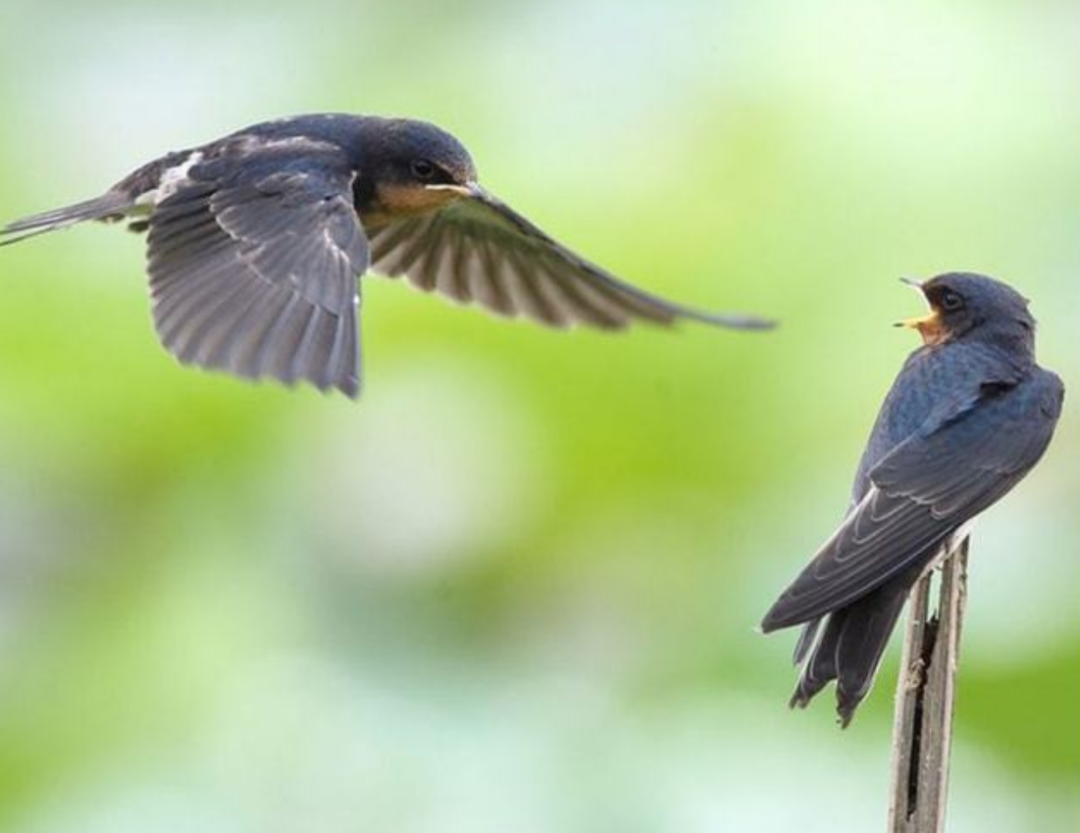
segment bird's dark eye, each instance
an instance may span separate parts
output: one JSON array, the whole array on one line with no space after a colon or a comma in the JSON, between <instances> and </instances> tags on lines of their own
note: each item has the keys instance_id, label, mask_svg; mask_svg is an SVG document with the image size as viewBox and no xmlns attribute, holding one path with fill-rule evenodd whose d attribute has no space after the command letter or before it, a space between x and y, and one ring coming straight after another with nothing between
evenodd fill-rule
<instances>
[{"instance_id":1,"label":"bird's dark eye","mask_svg":"<svg viewBox=\"0 0 1080 833\"><path fill-rule=\"evenodd\" d=\"M420 181L429 182L435 179L438 170L432 162L422 159L418 159L411 162L411 169L414 176Z\"/></svg>"},{"instance_id":2,"label":"bird's dark eye","mask_svg":"<svg viewBox=\"0 0 1080 833\"><path fill-rule=\"evenodd\" d=\"M959 294L951 290L945 290L940 297L940 305L945 312L956 312L962 309L965 305L964 300Z\"/></svg>"}]
</instances>

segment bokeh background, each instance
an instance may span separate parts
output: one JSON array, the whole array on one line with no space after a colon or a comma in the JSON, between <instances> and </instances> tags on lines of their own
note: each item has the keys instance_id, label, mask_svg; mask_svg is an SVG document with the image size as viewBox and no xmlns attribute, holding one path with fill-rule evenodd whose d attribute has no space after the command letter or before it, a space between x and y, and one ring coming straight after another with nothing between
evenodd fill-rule
<instances>
[{"instance_id":1,"label":"bokeh background","mask_svg":"<svg viewBox=\"0 0 1080 833\"><path fill-rule=\"evenodd\" d=\"M853 728L839 733L826 695L807 713L788 713L793 634L760 637L754 624L844 512L851 475L879 402L914 340L888 325L923 308L895 279L965 268L1008 278L1035 301L1042 360L1080 391L1080 7L1071 2L624 2L185 2L3 0L0 10L0 215L6 219L94 195L142 161L269 117L316 110L421 115L452 130L473 150L486 184L561 239L639 285L703 307L764 313L784 319L776 334L641 330L619 336L551 332L452 306L377 277L364 282L365 397L359 404L181 369L158 345L150 325L140 240L117 229L83 228L0 251L0 829L6 833L561 832L866 831L884 827L895 650ZM1080 823L1079 410L1071 403L1047 461L977 529L960 695L950 823L953 831L1074 830Z\"/></svg>"}]
</instances>

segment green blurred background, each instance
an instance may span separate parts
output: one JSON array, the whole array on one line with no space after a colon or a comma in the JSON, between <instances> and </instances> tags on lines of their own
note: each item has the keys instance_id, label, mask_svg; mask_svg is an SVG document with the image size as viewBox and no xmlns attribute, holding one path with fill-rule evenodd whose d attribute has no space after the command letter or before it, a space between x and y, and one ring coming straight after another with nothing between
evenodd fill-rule
<instances>
[{"instance_id":1,"label":"green blurred background","mask_svg":"<svg viewBox=\"0 0 1080 833\"><path fill-rule=\"evenodd\" d=\"M884 827L895 648L874 692L848 733L835 729L829 695L807 713L788 713L793 634L762 638L753 626L844 511L851 475L878 405L914 338L888 325L922 306L895 278L968 268L1007 278L1035 301L1042 360L1080 391L1080 10L1071 2L476 2L139 3L2 0L0 11L0 216L7 219L93 195L147 159L276 115L328 110L423 116L456 133L476 156L485 184L565 242L642 286L703 307L774 314L785 323L774 335L640 329L620 336L552 332L462 309L377 278L364 281L365 396L359 404L181 369L158 345L150 325L140 240L117 229L84 228L0 252L0 830L19 833L536 832L868 831ZM950 819L952 831L1074 830L1080 823L1080 566L1076 530L1080 418L1069 408L1047 461L979 526L975 542Z\"/></svg>"}]
</instances>

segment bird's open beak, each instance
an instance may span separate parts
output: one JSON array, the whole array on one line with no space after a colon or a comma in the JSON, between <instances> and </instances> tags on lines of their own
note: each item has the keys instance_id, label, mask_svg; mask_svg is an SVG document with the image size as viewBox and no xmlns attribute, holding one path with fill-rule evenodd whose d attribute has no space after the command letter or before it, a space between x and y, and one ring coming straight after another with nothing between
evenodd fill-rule
<instances>
[{"instance_id":1,"label":"bird's open beak","mask_svg":"<svg viewBox=\"0 0 1080 833\"><path fill-rule=\"evenodd\" d=\"M905 319L895 323L894 326L918 330L922 333L925 339L929 331L936 332L941 329L941 316L936 310L932 310L927 315Z\"/></svg>"},{"instance_id":2,"label":"bird's open beak","mask_svg":"<svg viewBox=\"0 0 1080 833\"><path fill-rule=\"evenodd\" d=\"M928 314L898 321L894 326L918 330L926 344L933 344L940 343L944 338L946 334L942 317L939 311L932 307ZM923 283L915 279L907 277L901 277L901 282L913 288L925 296Z\"/></svg>"}]
</instances>

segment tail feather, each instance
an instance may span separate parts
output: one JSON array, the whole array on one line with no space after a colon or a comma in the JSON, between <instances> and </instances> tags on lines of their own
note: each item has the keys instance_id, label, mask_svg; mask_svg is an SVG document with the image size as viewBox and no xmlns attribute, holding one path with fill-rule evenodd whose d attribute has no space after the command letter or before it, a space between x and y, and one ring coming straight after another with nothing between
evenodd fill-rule
<instances>
[{"instance_id":1,"label":"tail feather","mask_svg":"<svg viewBox=\"0 0 1080 833\"><path fill-rule=\"evenodd\" d=\"M849 724L857 708L869 691L889 640L912 587L922 572L921 565L919 569L907 571L852 604L831 613L825 621L823 632L812 648L800 642L800 658L803 662L802 672L791 701L792 707L803 707L830 682L836 681L837 709L843 728ZM815 635L820 623L811 623L807 634Z\"/></svg>"},{"instance_id":2,"label":"tail feather","mask_svg":"<svg viewBox=\"0 0 1080 833\"><path fill-rule=\"evenodd\" d=\"M100 197L16 220L0 229L0 246L8 245L37 235L67 227L90 220L100 220L121 216L133 207L131 196L115 191L110 191Z\"/></svg>"},{"instance_id":3,"label":"tail feather","mask_svg":"<svg viewBox=\"0 0 1080 833\"><path fill-rule=\"evenodd\" d=\"M793 656L793 664L797 666L801 666L815 643L818 632L824 620L822 619L816 619L804 625L794 651Z\"/></svg>"},{"instance_id":4,"label":"tail feather","mask_svg":"<svg viewBox=\"0 0 1080 833\"><path fill-rule=\"evenodd\" d=\"M824 619L808 624L801 639L796 656L796 662L803 665L796 688L789 703L792 708L805 708L809 703L828 683L837 678L838 647L847 617L847 609L840 609ZM817 642L808 642L807 638L814 639L822 623L826 626Z\"/></svg>"}]
</instances>

